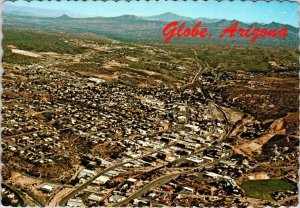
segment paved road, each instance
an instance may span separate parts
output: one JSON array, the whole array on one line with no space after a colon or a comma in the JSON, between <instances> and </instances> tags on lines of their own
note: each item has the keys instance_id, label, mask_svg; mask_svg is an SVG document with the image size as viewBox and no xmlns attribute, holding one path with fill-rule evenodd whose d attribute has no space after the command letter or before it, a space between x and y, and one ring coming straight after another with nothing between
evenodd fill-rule
<instances>
[{"instance_id":1,"label":"paved road","mask_svg":"<svg viewBox=\"0 0 300 208\"><path fill-rule=\"evenodd\" d=\"M129 161L122 162L107 168L100 172L89 180L84 183L70 192L66 195L64 196L60 199L59 200L57 204L58 205L63 207L66 206L67 203L69 199L76 195L76 194L84 189L89 185L97 178L102 175L106 173L127 163L133 160L127 160Z\"/></svg>"},{"instance_id":2,"label":"paved road","mask_svg":"<svg viewBox=\"0 0 300 208\"><path fill-rule=\"evenodd\" d=\"M139 190L131 195L127 198L121 202L114 205L114 207L119 207L123 206L128 203L132 200L139 197L145 193L146 193L151 189L158 187L162 185L173 178L174 178L182 174L181 172L177 172L172 174L163 176L149 183Z\"/></svg>"},{"instance_id":3,"label":"paved road","mask_svg":"<svg viewBox=\"0 0 300 208\"><path fill-rule=\"evenodd\" d=\"M208 165L208 166L216 164L221 160L223 160L229 158L232 154L231 152L228 156L224 157L214 161L214 162L203 164L200 166L193 168L190 170L178 172L163 176L149 183L136 192L131 195L124 200L114 205L114 207L121 207L125 205L135 198L137 198L146 193L151 189L153 189L160 186L164 184L168 181L179 176L179 175L183 175L191 173L203 166Z\"/></svg>"},{"instance_id":4,"label":"paved road","mask_svg":"<svg viewBox=\"0 0 300 208\"><path fill-rule=\"evenodd\" d=\"M57 198L58 202L54 204L61 206L66 206L68 200L73 197L79 192L86 188L89 185L97 178L102 175L114 169L122 166L127 163L141 158L152 154L161 150L162 149L167 148L167 147L175 144L177 142L174 142L169 145L156 150L149 153L136 158L131 159L121 163L119 163L107 168L100 172L89 180L84 183L78 187L77 187L66 195L59 199L58 200ZM51 202L52 205L55 202Z\"/></svg>"}]
</instances>

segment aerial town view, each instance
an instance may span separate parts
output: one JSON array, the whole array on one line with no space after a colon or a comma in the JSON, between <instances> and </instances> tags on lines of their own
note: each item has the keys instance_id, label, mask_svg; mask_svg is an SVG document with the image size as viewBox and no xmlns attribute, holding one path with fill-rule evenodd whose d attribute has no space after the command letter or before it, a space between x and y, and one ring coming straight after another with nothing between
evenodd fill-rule
<instances>
[{"instance_id":1,"label":"aerial town view","mask_svg":"<svg viewBox=\"0 0 300 208\"><path fill-rule=\"evenodd\" d=\"M298 6L297 2L219 2L215 1L199 2L49 2L33 2L4 2L2 49L4 53L2 60L3 73L2 78L2 178L1 198L3 206L74 207L259 207L298 206L299 111L299 82L298 73L299 67ZM219 38L225 28L245 28L253 39L243 37L239 31L232 38L227 34ZM165 27L171 23L174 27L172 31ZM201 35L194 38L192 31Z\"/></svg>"}]
</instances>

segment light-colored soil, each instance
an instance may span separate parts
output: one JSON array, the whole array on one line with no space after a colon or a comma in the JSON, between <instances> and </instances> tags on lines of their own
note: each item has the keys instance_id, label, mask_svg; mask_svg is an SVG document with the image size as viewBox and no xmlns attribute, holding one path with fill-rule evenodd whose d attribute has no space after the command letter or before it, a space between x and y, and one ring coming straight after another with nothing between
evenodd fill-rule
<instances>
[{"instance_id":1,"label":"light-colored soil","mask_svg":"<svg viewBox=\"0 0 300 208\"><path fill-rule=\"evenodd\" d=\"M58 188L58 186L60 185L56 184L45 182L37 178L35 178L25 175L16 172L12 172L12 177L8 180L11 181L14 186L16 186L16 185L27 189L26 193L30 195L31 197L35 195L34 200L39 202L39 203L43 204L47 201L51 194L52 193L48 194L42 191L41 188L42 186L47 184L52 186L54 189L54 190Z\"/></svg>"},{"instance_id":2,"label":"light-colored soil","mask_svg":"<svg viewBox=\"0 0 300 208\"><path fill-rule=\"evenodd\" d=\"M91 76L96 77L107 80L115 80L119 78L119 74L116 72L112 74L103 74L91 72L84 71L80 71L79 73L84 76Z\"/></svg>"},{"instance_id":3,"label":"light-colored soil","mask_svg":"<svg viewBox=\"0 0 300 208\"><path fill-rule=\"evenodd\" d=\"M24 186L29 186L36 183L37 184L43 183L41 182L43 181L39 180L33 178L27 177L16 172L12 172L12 175L11 180L18 183L19 184L23 185Z\"/></svg>"},{"instance_id":4,"label":"light-colored soil","mask_svg":"<svg viewBox=\"0 0 300 208\"><path fill-rule=\"evenodd\" d=\"M16 49L17 48L13 45L7 45L8 48L12 49Z\"/></svg>"},{"instance_id":5,"label":"light-colored soil","mask_svg":"<svg viewBox=\"0 0 300 208\"><path fill-rule=\"evenodd\" d=\"M233 147L233 150L240 154L246 155L247 156L251 158L254 152L259 153L260 155L262 148L263 144L267 143L274 135L272 134L266 134L254 140L249 143L247 143Z\"/></svg>"},{"instance_id":6,"label":"light-colored soil","mask_svg":"<svg viewBox=\"0 0 300 208\"><path fill-rule=\"evenodd\" d=\"M138 62L139 60L139 58L135 57L126 56L126 59L131 61L134 62Z\"/></svg>"},{"instance_id":7,"label":"light-colored soil","mask_svg":"<svg viewBox=\"0 0 300 208\"><path fill-rule=\"evenodd\" d=\"M123 64L118 62L114 60L112 60L108 62L103 65L103 68L108 69L110 69L116 67L125 67L129 65L127 64Z\"/></svg>"},{"instance_id":8,"label":"light-colored soil","mask_svg":"<svg viewBox=\"0 0 300 208\"><path fill-rule=\"evenodd\" d=\"M54 52L41 52L38 54L42 55L54 58L60 58L61 56L62 55Z\"/></svg>"},{"instance_id":9,"label":"light-colored soil","mask_svg":"<svg viewBox=\"0 0 300 208\"><path fill-rule=\"evenodd\" d=\"M12 50L11 48L12 52L13 53L26 56L37 58L42 57L40 54L28 51L16 49L13 48Z\"/></svg>"},{"instance_id":10,"label":"light-colored soil","mask_svg":"<svg viewBox=\"0 0 300 208\"><path fill-rule=\"evenodd\" d=\"M160 75L160 73L148 70L137 69L131 68L129 68L135 71L138 71L143 72L149 75L149 76L156 75Z\"/></svg>"}]
</instances>

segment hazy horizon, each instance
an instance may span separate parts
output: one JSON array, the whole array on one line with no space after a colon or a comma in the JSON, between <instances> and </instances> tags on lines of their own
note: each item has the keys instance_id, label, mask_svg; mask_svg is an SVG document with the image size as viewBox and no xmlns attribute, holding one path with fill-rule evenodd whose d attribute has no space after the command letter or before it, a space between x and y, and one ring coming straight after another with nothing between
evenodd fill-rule
<instances>
[{"instance_id":1,"label":"hazy horizon","mask_svg":"<svg viewBox=\"0 0 300 208\"><path fill-rule=\"evenodd\" d=\"M21 7L25 10L22 12L26 13L26 9L30 9L35 10L36 15L43 10L51 16L59 16L64 13L72 17L112 17L126 15L133 15L143 17L159 15L168 12L186 17L195 18L222 19L243 21L241 22L250 23L255 22L267 24L273 22L291 25L295 27L299 27L298 20L298 6L297 2L274 2L270 3L262 2L231 2L227 1L219 2L212 1L206 2L127 2L71 2L67 1L63 2L42 2L36 1L32 2L22 1L16 2L4 2L4 8L7 6L16 8ZM43 16L47 16L47 14L43 14ZM35 13L31 11L30 13Z\"/></svg>"}]
</instances>

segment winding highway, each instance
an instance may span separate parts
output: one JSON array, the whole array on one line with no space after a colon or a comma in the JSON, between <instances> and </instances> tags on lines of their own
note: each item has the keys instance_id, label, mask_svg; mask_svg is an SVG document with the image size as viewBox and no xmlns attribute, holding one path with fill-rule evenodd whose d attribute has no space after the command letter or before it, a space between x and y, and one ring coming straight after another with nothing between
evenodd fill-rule
<instances>
[{"instance_id":1,"label":"winding highway","mask_svg":"<svg viewBox=\"0 0 300 208\"><path fill-rule=\"evenodd\" d=\"M177 172L160 177L155 180L154 180L147 184L139 190L134 193L128 197L124 200L114 205L114 207L121 207L125 205L135 198L137 198L146 193L151 189L153 189L160 186L164 184L170 180L179 176L188 174L193 173L193 172L201 167L208 165L213 165L217 163L221 160L223 160L228 158L233 154L230 154L225 157L221 158L210 163L203 164L200 166L195 167L190 170L185 171Z\"/></svg>"},{"instance_id":2,"label":"winding highway","mask_svg":"<svg viewBox=\"0 0 300 208\"><path fill-rule=\"evenodd\" d=\"M140 159L143 157L148 156L161 150L168 147L173 145L177 143L178 142L174 142L166 146L165 146L142 156L131 159L114 165L107 168L103 170L93 177L81 185L77 187L71 191L67 194L58 199L57 200L56 198L57 202L51 202L49 203L54 204L60 206L66 206L67 203L69 199L73 197L78 193L83 190L89 185L97 178L102 175L103 175L111 170L115 169L122 166L127 163L133 161Z\"/></svg>"}]
</instances>

